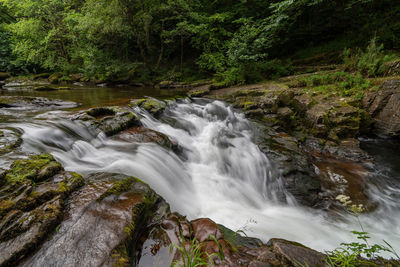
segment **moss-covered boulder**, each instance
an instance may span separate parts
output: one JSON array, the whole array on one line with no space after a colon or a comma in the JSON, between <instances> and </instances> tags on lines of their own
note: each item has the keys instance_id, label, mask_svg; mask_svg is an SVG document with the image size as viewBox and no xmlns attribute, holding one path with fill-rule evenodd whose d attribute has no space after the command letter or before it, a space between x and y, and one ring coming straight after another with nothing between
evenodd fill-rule
<instances>
[{"instance_id":1,"label":"moss-covered boulder","mask_svg":"<svg viewBox=\"0 0 400 267\"><path fill-rule=\"evenodd\" d=\"M54 73L48 77L48 81L52 84L58 84L60 80L63 76L63 73L57 72L58 73Z\"/></svg>"},{"instance_id":2,"label":"moss-covered boulder","mask_svg":"<svg viewBox=\"0 0 400 267\"><path fill-rule=\"evenodd\" d=\"M144 183L137 178L114 174L95 174L87 178L91 182L86 185L76 192L69 202L68 209L68 216L59 229L40 249L34 256L29 259L26 264L30 266L56 266L61 264L65 266L131 266L132 263L136 263L135 252L142 243L149 224L153 217L158 206L162 199Z\"/></svg>"},{"instance_id":3,"label":"moss-covered boulder","mask_svg":"<svg viewBox=\"0 0 400 267\"><path fill-rule=\"evenodd\" d=\"M76 114L71 117L72 120L78 120L82 121L88 125L96 130L104 132L107 136L111 136L116 134L133 126L138 126L141 124L139 119L131 110L123 108L115 107L100 107L94 108Z\"/></svg>"},{"instance_id":4,"label":"moss-covered boulder","mask_svg":"<svg viewBox=\"0 0 400 267\"><path fill-rule=\"evenodd\" d=\"M28 255L36 249L44 240L48 236L52 233L62 218L65 201L71 193L84 184L82 176L78 174L64 171L63 167L50 155L45 154L32 156L26 159L16 160L9 169L1 173L2 179L0 190L0 266L9 266L14 264Z\"/></svg>"},{"instance_id":5,"label":"moss-covered boulder","mask_svg":"<svg viewBox=\"0 0 400 267\"><path fill-rule=\"evenodd\" d=\"M165 109L166 107L166 103L162 101L157 100L153 98L144 98L146 99L133 100L131 101L130 106L133 107L139 107L144 109L154 116L156 117L160 116Z\"/></svg>"}]
</instances>

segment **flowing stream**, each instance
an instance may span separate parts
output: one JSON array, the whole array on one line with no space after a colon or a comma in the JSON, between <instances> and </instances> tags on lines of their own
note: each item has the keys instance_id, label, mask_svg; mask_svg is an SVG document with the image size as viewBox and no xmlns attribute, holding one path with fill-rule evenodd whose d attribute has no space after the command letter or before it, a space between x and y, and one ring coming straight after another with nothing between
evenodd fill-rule
<instances>
[{"instance_id":1,"label":"flowing stream","mask_svg":"<svg viewBox=\"0 0 400 267\"><path fill-rule=\"evenodd\" d=\"M23 131L23 141L22 150L29 152L50 152L67 170L85 174L100 172L118 173L135 176L145 181L170 203L171 207L189 218L208 217L234 230L243 230L250 236L258 237L265 242L272 237L283 238L299 242L321 251L337 247L341 242L355 240L348 231L361 229L355 217L344 215L341 219L329 217L326 212L300 206L289 193L285 191L282 179L271 163L254 142L255 125L242 114L223 102L198 99L194 101L186 100L171 102L159 121L143 110L135 109L145 127L164 133L179 144L181 152L177 154L153 143L129 143L108 138L103 134L96 135L83 124L64 119L65 113L61 112L48 113L22 123L16 122L9 125ZM381 243L383 238L400 250L400 206L398 202L400 192L399 179L391 183L385 182L371 183L369 193L380 205L374 212L360 217L366 231L372 233L374 241ZM389 179L384 172L377 172L376 181Z\"/></svg>"}]
</instances>

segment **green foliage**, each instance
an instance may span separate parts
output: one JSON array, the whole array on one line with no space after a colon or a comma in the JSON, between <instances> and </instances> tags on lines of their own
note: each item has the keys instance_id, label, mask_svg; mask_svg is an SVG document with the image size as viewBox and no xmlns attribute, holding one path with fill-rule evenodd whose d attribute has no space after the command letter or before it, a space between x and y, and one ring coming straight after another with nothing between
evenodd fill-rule
<instances>
[{"instance_id":1,"label":"green foliage","mask_svg":"<svg viewBox=\"0 0 400 267\"><path fill-rule=\"evenodd\" d=\"M340 201L344 208L352 215L356 217L362 231L351 231L359 241L357 242L345 243L341 243L341 246L332 251L326 251L327 257L326 264L331 267L342 266L350 267L363 266L378 266L372 262L377 258L378 254L382 252L389 252L398 257L398 256L392 247L385 241L384 241L387 246L376 244L370 244L368 240L370 239L369 233L365 232L360 220L359 219L360 214L365 211L365 210L362 204L357 205L353 203L349 196L339 195L336 199Z\"/></svg>"},{"instance_id":2,"label":"green foliage","mask_svg":"<svg viewBox=\"0 0 400 267\"><path fill-rule=\"evenodd\" d=\"M228 86L238 84L252 83L270 79L273 79L293 73L292 67L290 62L284 62L280 60L273 60L262 62L258 62L251 64L249 63L230 68L223 72L220 72L215 75L217 83L224 86Z\"/></svg>"},{"instance_id":3,"label":"green foliage","mask_svg":"<svg viewBox=\"0 0 400 267\"><path fill-rule=\"evenodd\" d=\"M202 251L202 247L200 243L195 239L190 240L188 244L184 237L181 233L181 246L175 245L177 244L172 244L170 248L170 253L175 248L178 250L181 256L181 261L174 261L172 264L173 267L192 267L205 266L209 266L209 263L214 264L212 257L215 256L219 257L222 260L224 260L224 256L222 248L218 241L215 237L211 235L210 237L217 245L219 249L219 253L214 253L210 255Z\"/></svg>"},{"instance_id":4,"label":"green foliage","mask_svg":"<svg viewBox=\"0 0 400 267\"><path fill-rule=\"evenodd\" d=\"M384 74L386 70L385 63L394 59L394 55L388 55L383 52L383 44L378 45L375 37L370 42L365 51L358 49L355 51L351 51L351 49L345 49L343 53L344 59L344 64L347 70L352 71L358 71L367 76L372 77L380 76Z\"/></svg>"},{"instance_id":5,"label":"green foliage","mask_svg":"<svg viewBox=\"0 0 400 267\"><path fill-rule=\"evenodd\" d=\"M400 3L387 0L352 1L308 0L252 0L236 1L184 0L80 0L0 0L0 71L21 70L33 72L44 71L62 72L67 75L73 73L84 73L86 77L97 81L116 80L147 82L165 77L175 80L191 80L195 78L216 75L217 82L228 85L259 81L289 74L293 71L287 64L276 60L301 50L296 56L302 57L339 50L347 46L364 45L374 34L389 48L400 47L400 23L394 19L400 10ZM382 63L388 59L379 55L383 47L373 44L358 57L355 66L363 75L376 76L382 73Z\"/></svg>"},{"instance_id":6,"label":"green foliage","mask_svg":"<svg viewBox=\"0 0 400 267\"><path fill-rule=\"evenodd\" d=\"M364 91L372 86L371 85L370 81L366 79L359 73L354 74L342 71L339 72L316 74L311 75L307 77L297 79L289 84L289 86L294 87L305 87L312 88L314 92L332 93L337 94L341 96L353 96L356 100L361 100Z\"/></svg>"}]
</instances>

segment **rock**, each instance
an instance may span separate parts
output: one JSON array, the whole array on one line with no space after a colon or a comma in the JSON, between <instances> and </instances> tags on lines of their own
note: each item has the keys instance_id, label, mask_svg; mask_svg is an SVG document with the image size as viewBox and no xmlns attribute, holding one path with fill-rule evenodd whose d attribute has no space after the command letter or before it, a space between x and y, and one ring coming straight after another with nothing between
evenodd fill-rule
<instances>
[{"instance_id":1,"label":"rock","mask_svg":"<svg viewBox=\"0 0 400 267\"><path fill-rule=\"evenodd\" d=\"M10 169L5 171L3 175L6 183L0 188L0 266L8 266L19 261L28 255L36 249L46 237L50 235L60 221L62 216L64 202L69 195L84 183L81 175L64 171L62 167L51 155L40 155L32 156L27 159L17 160L11 165Z\"/></svg>"},{"instance_id":2,"label":"rock","mask_svg":"<svg viewBox=\"0 0 400 267\"><path fill-rule=\"evenodd\" d=\"M384 64L387 70L385 72L385 76L393 76L400 75L400 60L394 60L396 61L392 61Z\"/></svg>"},{"instance_id":3,"label":"rock","mask_svg":"<svg viewBox=\"0 0 400 267\"><path fill-rule=\"evenodd\" d=\"M201 219L197 219L191 222L192 225L195 238L200 242L203 242L207 240L212 240L212 239L208 237L213 236L218 240L223 237L221 232L219 228L216 223L211 220L207 218L203 218Z\"/></svg>"},{"instance_id":4,"label":"rock","mask_svg":"<svg viewBox=\"0 0 400 267\"><path fill-rule=\"evenodd\" d=\"M140 120L134 113L127 109L116 107L102 107L98 108L94 108L84 111L78 113L70 117L73 120L80 120L90 127L94 128L95 130L104 132L107 136L111 136L130 128L134 126L140 126Z\"/></svg>"},{"instance_id":5,"label":"rock","mask_svg":"<svg viewBox=\"0 0 400 267\"><path fill-rule=\"evenodd\" d=\"M4 72L0 72L0 81L6 80L6 79L10 77L10 75L9 74Z\"/></svg>"},{"instance_id":6,"label":"rock","mask_svg":"<svg viewBox=\"0 0 400 267\"><path fill-rule=\"evenodd\" d=\"M157 117L159 117L166 107L166 105L164 102L157 100L153 98L145 98L147 99L133 100L131 101L129 105L129 106L133 107L137 107L136 106L144 109L154 116Z\"/></svg>"},{"instance_id":7,"label":"rock","mask_svg":"<svg viewBox=\"0 0 400 267\"><path fill-rule=\"evenodd\" d=\"M0 129L0 155L3 154L7 153L19 146L22 142L21 135L19 132L13 129Z\"/></svg>"},{"instance_id":8,"label":"rock","mask_svg":"<svg viewBox=\"0 0 400 267\"><path fill-rule=\"evenodd\" d=\"M308 124L308 125L313 126L326 123L328 118L330 109L333 108L331 104L323 103L324 104L319 103L321 104L317 104L310 109L306 111L306 117L305 117Z\"/></svg>"},{"instance_id":9,"label":"rock","mask_svg":"<svg viewBox=\"0 0 400 267\"><path fill-rule=\"evenodd\" d=\"M77 82L81 81L84 77L83 74L79 73L75 74L70 74L68 77L70 78L71 82Z\"/></svg>"},{"instance_id":10,"label":"rock","mask_svg":"<svg viewBox=\"0 0 400 267\"><path fill-rule=\"evenodd\" d=\"M268 263L263 262L257 260L250 262L251 263L247 266L250 267L270 267L272 266Z\"/></svg>"},{"instance_id":11,"label":"rock","mask_svg":"<svg viewBox=\"0 0 400 267\"><path fill-rule=\"evenodd\" d=\"M314 102L313 98L310 95L306 94L300 94L302 95L298 95L294 96L292 103L292 105L294 109L295 110L301 114L303 114L311 107Z\"/></svg>"},{"instance_id":12,"label":"rock","mask_svg":"<svg viewBox=\"0 0 400 267\"><path fill-rule=\"evenodd\" d=\"M190 90L188 94L190 98L191 97L201 97L206 95L210 93L211 87L211 85L204 85L202 86L196 87Z\"/></svg>"},{"instance_id":13,"label":"rock","mask_svg":"<svg viewBox=\"0 0 400 267\"><path fill-rule=\"evenodd\" d=\"M180 151L179 150L179 146L177 142L173 141L166 135L162 133L139 126L140 127L133 127L123 131L113 137L114 139L128 142L133 143L131 142L144 143L155 143L167 149L170 149L176 152Z\"/></svg>"},{"instance_id":14,"label":"rock","mask_svg":"<svg viewBox=\"0 0 400 267\"><path fill-rule=\"evenodd\" d=\"M93 176L94 182L80 189L71 199L67 208L69 214L67 220L63 222L57 233L43 245L35 255L24 262L23 266L116 266L125 266L134 261L132 253L140 241L148 221L152 218L153 210L159 200L158 196L145 184L136 178L120 175L98 174Z\"/></svg>"},{"instance_id":15,"label":"rock","mask_svg":"<svg viewBox=\"0 0 400 267\"><path fill-rule=\"evenodd\" d=\"M294 114L294 113L290 108L286 107L281 107L283 108L278 108L277 112L278 118L284 121L289 123L291 119L291 115L292 117Z\"/></svg>"},{"instance_id":16,"label":"rock","mask_svg":"<svg viewBox=\"0 0 400 267\"><path fill-rule=\"evenodd\" d=\"M268 246L272 247L273 251L281 255L287 259L293 266L303 265L312 267L313 266L327 266L326 261L325 263L326 256L321 253L304 246L298 243L285 240L281 239L270 239L267 244Z\"/></svg>"},{"instance_id":17,"label":"rock","mask_svg":"<svg viewBox=\"0 0 400 267\"><path fill-rule=\"evenodd\" d=\"M232 244L237 247L240 246L250 248L258 248L262 246L263 242L259 239L240 235L240 234L229 229L222 225L218 224L218 228L219 228L225 240L226 240Z\"/></svg>"},{"instance_id":18,"label":"rock","mask_svg":"<svg viewBox=\"0 0 400 267\"><path fill-rule=\"evenodd\" d=\"M60 79L61 78L63 77L63 73L55 73L51 75L50 75L48 79L51 84L58 84Z\"/></svg>"},{"instance_id":19,"label":"rock","mask_svg":"<svg viewBox=\"0 0 400 267\"><path fill-rule=\"evenodd\" d=\"M373 119L373 131L379 135L383 135L392 137L396 137L400 136L400 108L399 110L400 102L400 80L388 80L383 83L381 87L378 91L371 91L366 93L363 98L363 104L364 108L368 110L369 113Z\"/></svg>"},{"instance_id":20,"label":"rock","mask_svg":"<svg viewBox=\"0 0 400 267\"><path fill-rule=\"evenodd\" d=\"M14 108L34 110L36 109L43 110L41 109L64 108L70 108L78 106L76 103L72 102L54 99L49 99L41 97L34 97L12 96L0 96L0 108Z\"/></svg>"},{"instance_id":21,"label":"rock","mask_svg":"<svg viewBox=\"0 0 400 267\"><path fill-rule=\"evenodd\" d=\"M162 81L156 86L161 89L178 88L189 88L190 86L189 84L181 82L167 81Z\"/></svg>"},{"instance_id":22,"label":"rock","mask_svg":"<svg viewBox=\"0 0 400 267\"><path fill-rule=\"evenodd\" d=\"M43 73L39 74L33 75L33 80L46 79L52 74L46 73Z\"/></svg>"}]
</instances>

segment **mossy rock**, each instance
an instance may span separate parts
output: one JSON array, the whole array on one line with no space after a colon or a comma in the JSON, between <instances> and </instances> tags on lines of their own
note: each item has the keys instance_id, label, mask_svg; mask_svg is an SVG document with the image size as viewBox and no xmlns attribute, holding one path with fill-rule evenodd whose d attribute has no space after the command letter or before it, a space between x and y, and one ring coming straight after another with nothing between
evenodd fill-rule
<instances>
[{"instance_id":1,"label":"mossy rock","mask_svg":"<svg viewBox=\"0 0 400 267\"><path fill-rule=\"evenodd\" d=\"M130 106L133 107L137 106L144 109L154 116L157 117L165 110L166 106L166 105L164 102L156 100L152 98L145 98L147 99L143 99L135 100L131 101Z\"/></svg>"},{"instance_id":2,"label":"mossy rock","mask_svg":"<svg viewBox=\"0 0 400 267\"><path fill-rule=\"evenodd\" d=\"M140 120L135 114L128 110L121 110L114 116L109 116L102 119L99 124L98 129L99 129L104 132L107 136L111 136L129 128L133 126L139 126L140 124Z\"/></svg>"},{"instance_id":3,"label":"mossy rock","mask_svg":"<svg viewBox=\"0 0 400 267\"><path fill-rule=\"evenodd\" d=\"M116 108L114 107L95 107L97 108L88 109L90 110L86 111L87 114L96 118L104 116L112 116L116 114Z\"/></svg>"},{"instance_id":4,"label":"mossy rock","mask_svg":"<svg viewBox=\"0 0 400 267\"><path fill-rule=\"evenodd\" d=\"M138 187L138 183L142 188L142 191L144 187L146 192L150 191L148 185L141 180L135 177L129 177L127 178L122 180L114 183L112 187L110 188L99 197L98 201L100 201L107 197L112 195L116 195L116 196L129 191L131 190L136 191Z\"/></svg>"},{"instance_id":5,"label":"mossy rock","mask_svg":"<svg viewBox=\"0 0 400 267\"><path fill-rule=\"evenodd\" d=\"M36 74L32 76L32 79L35 80L46 79L50 77L52 75L49 73L39 73L41 74Z\"/></svg>"},{"instance_id":6,"label":"mossy rock","mask_svg":"<svg viewBox=\"0 0 400 267\"><path fill-rule=\"evenodd\" d=\"M54 175L63 169L61 164L54 159L51 155L47 154L37 155L31 156L27 159L17 160L12 163L10 169L6 175L6 179L8 183L16 182L20 182L26 180L31 180L35 182L41 181Z\"/></svg>"}]
</instances>

